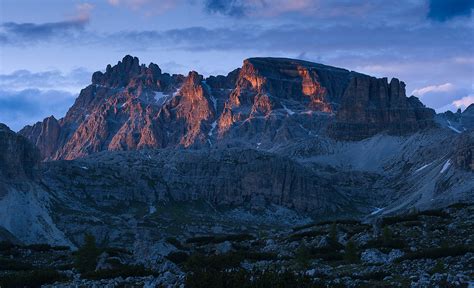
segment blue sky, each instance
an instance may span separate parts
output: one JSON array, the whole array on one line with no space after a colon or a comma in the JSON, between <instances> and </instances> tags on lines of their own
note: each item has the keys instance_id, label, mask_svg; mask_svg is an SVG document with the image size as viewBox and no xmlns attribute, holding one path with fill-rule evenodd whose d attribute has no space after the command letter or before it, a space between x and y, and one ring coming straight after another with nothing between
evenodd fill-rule
<instances>
[{"instance_id":1,"label":"blue sky","mask_svg":"<svg viewBox=\"0 0 474 288\"><path fill-rule=\"evenodd\" d=\"M89 83L92 72L104 69L108 63L114 64L126 54L137 56L144 63L155 62L166 72L183 74L193 69L204 75L224 74L240 66L243 59L256 56L276 56L297 58L345 68L380 77L397 77L407 83L407 94L415 94L428 106L440 111L465 107L474 101L474 21L472 15L474 0L401 0L392 2L375 0L360 1L336 0L107 0L86 1L65 0L0 0L0 121L17 130L52 114L58 117L62 117L81 89Z\"/></svg>"}]
</instances>

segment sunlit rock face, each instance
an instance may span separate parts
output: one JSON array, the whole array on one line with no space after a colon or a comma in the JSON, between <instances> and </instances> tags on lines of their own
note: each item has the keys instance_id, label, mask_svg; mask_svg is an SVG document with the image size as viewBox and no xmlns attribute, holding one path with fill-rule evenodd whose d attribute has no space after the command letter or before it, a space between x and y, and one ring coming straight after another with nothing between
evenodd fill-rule
<instances>
[{"instance_id":1,"label":"sunlit rock face","mask_svg":"<svg viewBox=\"0 0 474 288\"><path fill-rule=\"evenodd\" d=\"M186 76L163 73L157 64L141 65L138 58L127 55L114 66L108 65L105 72L95 72L92 77L92 84L84 88L64 118L57 120L52 116L19 132L40 148L42 159L74 159L104 150L135 150L147 148L181 147L187 148L239 147L271 146L275 144L291 143L317 135L329 136L337 140L360 140L384 131L396 135L411 133L433 126L433 110L424 107L415 97L406 98L404 83L394 78L390 82L385 78L379 79L343 69L299 60L279 58L252 58L245 60L242 67L231 72L226 76L211 76L206 78L193 71Z\"/></svg>"}]
</instances>

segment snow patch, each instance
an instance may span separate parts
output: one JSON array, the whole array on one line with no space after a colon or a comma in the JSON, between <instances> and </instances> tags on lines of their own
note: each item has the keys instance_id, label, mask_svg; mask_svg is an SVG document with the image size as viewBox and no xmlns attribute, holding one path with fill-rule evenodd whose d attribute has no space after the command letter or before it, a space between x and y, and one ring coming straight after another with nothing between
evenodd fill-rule
<instances>
[{"instance_id":1,"label":"snow patch","mask_svg":"<svg viewBox=\"0 0 474 288\"><path fill-rule=\"evenodd\" d=\"M452 126L451 122L448 120L447 119L448 127L449 128L455 132L461 134L459 133L463 133L457 129L456 128Z\"/></svg>"},{"instance_id":2,"label":"snow patch","mask_svg":"<svg viewBox=\"0 0 474 288\"><path fill-rule=\"evenodd\" d=\"M288 108L284 105L282 103L282 105L284 109L288 114L288 115L292 116L291 115L295 114L295 112Z\"/></svg>"},{"instance_id":3,"label":"snow patch","mask_svg":"<svg viewBox=\"0 0 474 288\"><path fill-rule=\"evenodd\" d=\"M386 208L381 208L375 207L375 210L373 212L372 211L370 215L375 215L379 213L385 209Z\"/></svg>"},{"instance_id":4,"label":"snow patch","mask_svg":"<svg viewBox=\"0 0 474 288\"><path fill-rule=\"evenodd\" d=\"M164 99L167 95L162 92L154 92L154 98L156 102L160 102L163 97Z\"/></svg>"},{"instance_id":5,"label":"snow patch","mask_svg":"<svg viewBox=\"0 0 474 288\"><path fill-rule=\"evenodd\" d=\"M152 214L156 212L157 210L155 206L151 205L149 207L149 214Z\"/></svg>"},{"instance_id":6,"label":"snow patch","mask_svg":"<svg viewBox=\"0 0 474 288\"><path fill-rule=\"evenodd\" d=\"M217 100L212 94L211 97L210 97L213 104L214 110L215 111L217 111Z\"/></svg>"},{"instance_id":7,"label":"snow patch","mask_svg":"<svg viewBox=\"0 0 474 288\"><path fill-rule=\"evenodd\" d=\"M209 133L208 132L208 136L212 136L215 129L217 125L217 121L214 121L211 125L212 128L211 129Z\"/></svg>"},{"instance_id":8,"label":"snow patch","mask_svg":"<svg viewBox=\"0 0 474 288\"><path fill-rule=\"evenodd\" d=\"M445 172L450 166L451 165L451 161L449 158L443 166L440 172L440 174Z\"/></svg>"},{"instance_id":9,"label":"snow patch","mask_svg":"<svg viewBox=\"0 0 474 288\"><path fill-rule=\"evenodd\" d=\"M424 165L416 170L415 171L416 174L418 172L421 171L427 167L431 165L431 163Z\"/></svg>"},{"instance_id":10,"label":"snow patch","mask_svg":"<svg viewBox=\"0 0 474 288\"><path fill-rule=\"evenodd\" d=\"M85 166L81 166L80 168L86 170L90 169L89 168Z\"/></svg>"}]
</instances>

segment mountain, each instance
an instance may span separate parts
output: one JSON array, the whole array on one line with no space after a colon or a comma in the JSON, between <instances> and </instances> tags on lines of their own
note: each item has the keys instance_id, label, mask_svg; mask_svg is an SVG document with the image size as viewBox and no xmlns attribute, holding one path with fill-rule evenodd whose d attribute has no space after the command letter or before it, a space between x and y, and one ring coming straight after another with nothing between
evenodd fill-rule
<instances>
[{"instance_id":1,"label":"mountain","mask_svg":"<svg viewBox=\"0 0 474 288\"><path fill-rule=\"evenodd\" d=\"M101 151L132 150L152 148L180 147L184 148L253 147L257 145L270 146L293 142L320 134L326 134L337 140L362 140L384 131L391 135L405 135L435 126L433 110L425 107L414 96L407 98L405 94L405 84L397 79L379 79L343 69L298 60L277 58L253 58L245 60L242 67L231 72L226 76L213 76L206 78L193 71L186 76L163 73L157 64L140 65L138 58L126 55L116 66L107 66L105 73L94 72L91 85L84 88L64 118L57 120L52 116L34 125L23 128L20 133L38 146L43 159L73 159Z\"/></svg>"},{"instance_id":2,"label":"mountain","mask_svg":"<svg viewBox=\"0 0 474 288\"><path fill-rule=\"evenodd\" d=\"M48 216L49 230L40 222L25 216L42 233L39 239L79 245L86 230L116 246L136 245L143 247L150 241L178 234L197 234L216 229L228 232L249 231L299 224L312 219L359 218L371 219L418 209L429 209L472 200L474 183L473 172L474 134L471 123L472 109L456 114L436 114L413 97L406 97L405 84L397 79L377 78L339 68L299 60L276 58L251 58L244 61L243 66L225 75L205 77L192 70L187 76L165 74L156 64L142 65L136 57L126 56L118 63L92 75L92 83L83 90L65 116L58 120L53 117L24 128L17 135L5 128L8 141L4 143L4 169L27 185L22 188L11 181L4 181L4 189L16 202L3 202L11 209L23 209L31 203L38 203L37 213ZM22 242L38 242L22 231L13 233L10 222L2 225ZM18 195L37 195L34 201L18 200ZM35 144L40 152L26 142L25 137ZM26 167L17 171L11 167Z\"/></svg>"},{"instance_id":3,"label":"mountain","mask_svg":"<svg viewBox=\"0 0 474 288\"><path fill-rule=\"evenodd\" d=\"M377 78L347 70L299 60L276 58L251 58L227 75L205 77L192 70L187 76L164 73L157 64L142 65L136 57L126 56L118 63L92 75L92 83L84 89L63 118L49 117L16 133L0 123L0 240L16 243L0 250L0 256L37 255L41 249L43 264L69 267L72 253L64 248L27 244L44 243L55 246L81 247L87 233L93 235L104 251L97 260L97 273L122 273L133 271L161 275L154 278L126 277L99 283L122 284L178 286L184 283L191 253L199 259L226 259L248 270L253 268L288 267L336 285L341 277L347 283L375 285L390 271L394 271L389 285L406 286L405 275L415 267L442 269L417 257L456 257L449 260L451 270L458 271L472 260L472 241L464 239L473 228L471 216L474 191L474 104L462 112L437 114L412 96L407 98L404 83L397 79ZM312 255L325 270L324 275L301 270L300 255ZM343 255L353 241L360 250L363 264L353 265ZM71 269L73 283L84 283L84 276ZM426 249L445 246L447 241L455 246L441 252ZM382 261L382 272L371 266L373 261ZM150 271L129 265L145 265ZM430 283L440 283L439 279L433 276ZM468 268L462 268L463 273L472 274ZM429 283L420 278L418 283Z\"/></svg>"}]
</instances>

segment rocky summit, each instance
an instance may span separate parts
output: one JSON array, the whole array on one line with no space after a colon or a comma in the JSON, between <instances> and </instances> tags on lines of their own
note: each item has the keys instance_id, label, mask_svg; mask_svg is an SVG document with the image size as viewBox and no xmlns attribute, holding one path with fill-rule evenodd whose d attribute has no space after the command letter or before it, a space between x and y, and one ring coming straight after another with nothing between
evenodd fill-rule
<instances>
[{"instance_id":1,"label":"rocky summit","mask_svg":"<svg viewBox=\"0 0 474 288\"><path fill-rule=\"evenodd\" d=\"M279 58L251 58L244 61L242 67L223 75L205 77L193 70L186 75L167 74L156 64L143 65L137 57L125 56L121 61L93 74L91 84L84 88L63 118L49 117L16 133L0 123L0 287L13 287L45 284L62 287L362 287L466 287L473 278L472 206L474 195L474 104L462 111L437 114L413 96L407 97L404 83L397 79L377 78L344 69L299 60Z\"/></svg>"},{"instance_id":2,"label":"rocky summit","mask_svg":"<svg viewBox=\"0 0 474 288\"><path fill-rule=\"evenodd\" d=\"M141 65L137 57L126 56L114 66L107 66L105 73L95 71L90 85L82 90L79 96L64 118L57 120L52 117L22 129L20 133L38 146L43 159L74 159L102 151L130 150L171 147L178 148L198 147L203 148L254 146L259 143L272 146L297 142L318 134L328 135L337 140L362 140L384 131L391 135L403 135L434 127L434 111L423 106L416 97L406 97L405 84L397 79L380 79L338 68L297 60L277 58L253 58L245 60L242 67L231 72L226 76L213 76L206 78L193 71L186 76L163 73L157 64Z\"/></svg>"}]
</instances>

